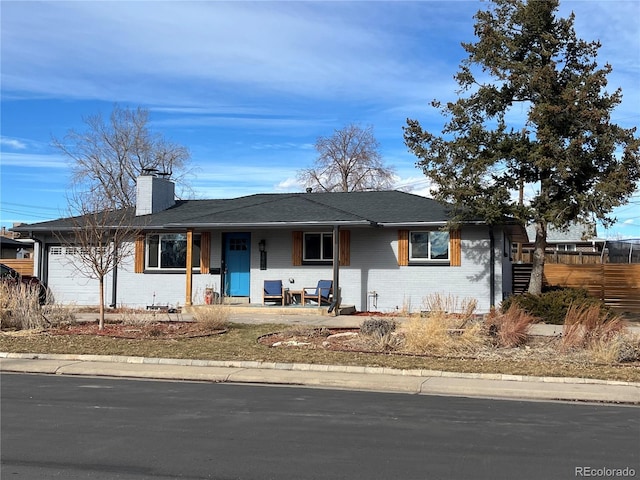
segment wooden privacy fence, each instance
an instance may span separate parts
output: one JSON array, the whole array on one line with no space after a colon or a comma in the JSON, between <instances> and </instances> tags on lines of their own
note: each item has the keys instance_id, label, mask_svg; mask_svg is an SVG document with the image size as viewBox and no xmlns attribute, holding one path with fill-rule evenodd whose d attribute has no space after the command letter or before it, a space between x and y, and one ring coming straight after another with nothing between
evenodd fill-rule
<instances>
[{"instance_id":1,"label":"wooden privacy fence","mask_svg":"<svg viewBox=\"0 0 640 480\"><path fill-rule=\"evenodd\" d=\"M22 275L27 275L31 276L34 272L34 262L33 257L29 259L0 259L0 263L1 263L15 270Z\"/></svg>"},{"instance_id":2,"label":"wooden privacy fence","mask_svg":"<svg viewBox=\"0 0 640 480\"><path fill-rule=\"evenodd\" d=\"M600 298L611 307L624 312L640 313L640 264L616 264L582 265L544 264L544 284L550 286L560 286L584 288L593 296ZM520 293L526 290L531 272L531 264L514 264L514 293Z\"/></svg>"},{"instance_id":3,"label":"wooden privacy fence","mask_svg":"<svg viewBox=\"0 0 640 480\"><path fill-rule=\"evenodd\" d=\"M572 252L545 252L545 263L576 264L592 264L609 263L610 259L608 253L574 251ZM525 250L519 254L520 257L516 256L516 260L519 258L522 263L531 263L533 259L533 250Z\"/></svg>"}]
</instances>

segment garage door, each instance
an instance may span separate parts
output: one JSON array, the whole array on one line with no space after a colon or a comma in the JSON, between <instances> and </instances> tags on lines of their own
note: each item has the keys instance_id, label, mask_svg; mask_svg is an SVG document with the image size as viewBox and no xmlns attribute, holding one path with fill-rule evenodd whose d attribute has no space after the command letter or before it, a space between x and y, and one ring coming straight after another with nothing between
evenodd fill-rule
<instances>
[{"instance_id":1,"label":"garage door","mask_svg":"<svg viewBox=\"0 0 640 480\"><path fill-rule=\"evenodd\" d=\"M73 247L57 246L49 246L48 251L48 272L47 279L48 285L54 296L56 303L82 305L99 305L99 282L93 276L88 268L78 260L77 249ZM111 274L105 280L105 298L110 298L111 286Z\"/></svg>"}]
</instances>

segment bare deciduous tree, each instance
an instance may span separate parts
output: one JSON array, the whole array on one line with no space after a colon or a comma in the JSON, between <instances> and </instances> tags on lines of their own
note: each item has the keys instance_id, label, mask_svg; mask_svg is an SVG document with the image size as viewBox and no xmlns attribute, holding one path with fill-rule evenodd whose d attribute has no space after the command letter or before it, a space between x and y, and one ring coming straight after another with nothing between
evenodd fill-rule
<instances>
[{"instance_id":1,"label":"bare deciduous tree","mask_svg":"<svg viewBox=\"0 0 640 480\"><path fill-rule=\"evenodd\" d=\"M352 124L335 131L331 137L318 137L315 147L319 155L312 167L298 171L298 179L314 191L339 192L379 190L391 189L394 177L394 169L383 164L379 150L379 144L374 136L372 127L363 128L358 125Z\"/></svg>"},{"instance_id":2,"label":"bare deciduous tree","mask_svg":"<svg viewBox=\"0 0 640 480\"><path fill-rule=\"evenodd\" d=\"M70 262L78 274L86 278L97 280L99 285L99 330L104 329L105 301L105 278L112 272L127 258L133 254L134 237L141 231L136 226L135 207L115 208L103 199L90 193L71 193L68 198L68 207L71 215L69 219L69 229L56 235L61 244L68 250Z\"/></svg>"},{"instance_id":3,"label":"bare deciduous tree","mask_svg":"<svg viewBox=\"0 0 640 480\"><path fill-rule=\"evenodd\" d=\"M120 107L116 105L107 121L99 113L83 119L87 129L81 132L70 129L62 140L54 138L52 144L72 161L72 185L74 189L86 191L105 199L106 203L116 208L135 206L136 180L144 169L151 168L171 174L172 178L181 188L185 188L184 178L187 173L190 154L186 147L170 142L160 135L152 133L149 128L149 111L139 107L134 110Z\"/></svg>"}]
</instances>

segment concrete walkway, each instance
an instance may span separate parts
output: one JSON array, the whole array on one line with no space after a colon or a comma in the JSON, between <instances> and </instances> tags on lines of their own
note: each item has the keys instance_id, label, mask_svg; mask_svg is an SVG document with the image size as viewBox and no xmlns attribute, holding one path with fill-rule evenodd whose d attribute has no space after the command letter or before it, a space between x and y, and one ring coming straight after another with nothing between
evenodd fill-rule
<instances>
[{"instance_id":1,"label":"concrete walkway","mask_svg":"<svg viewBox=\"0 0 640 480\"><path fill-rule=\"evenodd\" d=\"M0 372L98 376L174 380L269 384L420 394L536 400L548 400L640 404L640 383L596 380L577 378L535 377L495 374L471 374L423 370L397 370L388 368L236 361L215 361L91 355L23 354L0 352ZM366 317L348 316L332 317L324 315L306 315L264 311L257 313L249 309L233 309L230 321L238 323L265 323L335 327L358 327ZM558 327L537 325L534 334L555 335L559 333ZM190 316L170 314L170 319L190 320ZM96 314L83 314L82 320L95 320Z\"/></svg>"}]
</instances>

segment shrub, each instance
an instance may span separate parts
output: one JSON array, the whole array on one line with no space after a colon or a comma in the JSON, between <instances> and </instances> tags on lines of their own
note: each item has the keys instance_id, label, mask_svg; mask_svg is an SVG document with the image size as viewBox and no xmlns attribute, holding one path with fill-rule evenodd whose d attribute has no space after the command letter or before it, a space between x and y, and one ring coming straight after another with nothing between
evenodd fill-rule
<instances>
[{"instance_id":1,"label":"shrub","mask_svg":"<svg viewBox=\"0 0 640 480\"><path fill-rule=\"evenodd\" d=\"M134 326L145 326L151 323L158 321L159 312L152 310L142 310L126 308L122 308L119 313L118 318L121 321L123 325ZM164 314L164 318L166 318L166 314Z\"/></svg>"},{"instance_id":2,"label":"shrub","mask_svg":"<svg viewBox=\"0 0 640 480\"><path fill-rule=\"evenodd\" d=\"M640 337L628 335L622 332L618 332L606 338L596 338L591 340L588 350L588 354L591 360L597 363L613 364L624 362L632 362L640 360Z\"/></svg>"},{"instance_id":3,"label":"shrub","mask_svg":"<svg viewBox=\"0 0 640 480\"><path fill-rule=\"evenodd\" d=\"M456 316L463 321L463 323L473 318L477 307L477 300L473 298L460 300L458 297L451 295L445 295L438 293L434 293L423 298L423 308L426 312L441 313Z\"/></svg>"},{"instance_id":4,"label":"shrub","mask_svg":"<svg viewBox=\"0 0 640 480\"><path fill-rule=\"evenodd\" d=\"M39 298L40 293L38 289L22 284L14 285L8 282L0 282L0 319L2 328L31 329L37 329L44 328L48 323L47 319L43 316Z\"/></svg>"},{"instance_id":5,"label":"shrub","mask_svg":"<svg viewBox=\"0 0 640 480\"><path fill-rule=\"evenodd\" d=\"M230 312L230 306L219 303L214 305L199 306L193 310L193 319L200 324L205 330L210 331L222 330L228 327Z\"/></svg>"},{"instance_id":6,"label":"shrub","mask_svg":"<svg viewBox=\"0 0 640 480\"><path fill-rule=\"evenodd\" d=\"M384 336L396 330L396 322L393 320L384 319L380 318L372 318L363 321L360 326L360 332L365 335L374 336L372 335Z\"/></svg>"},{"instance_id":7,"label":"shrub","mask_svg":"<svg viewBox=\"0 0 640 480\"><path fill-rule=\"evenodd\" d=\"M567 350L575 348L592 348L598 343L608 342L612 339L624 329L624 321L619 317L611 317L608 311L603 311L599 305L586 305L574 304L569 307L564 324L562 337L560 345L561 350Z\"/></svg>"},{"instance_id":8,"label":"shrub","mask_svg":"<svg viewBox=\"0 0 640 480\"><path fill-rule=\"evenodd\" d=\"M588 306L595 305L604 310L609 311L602 301L589 295L588 291L584 289L574 288L558 288L554 287L545 291L540 295L534 295L527 293L511 296L504 301L501 306L501 310L504 314L514 304L531 315L547 323L560 325L563 324L568 310L571 305L579 305Z\"/></svg>"},{"instance_id":9,"label":"shrub","mask_svg":"<svg viewBox=\"0 0 640 480\"><path fill-rule=\"evenodd\" d=\"M411 353L440 355L467 354L475 352L479 346L484 345L485 341L482 324L475 322L463 329L456 329L459 319L440 312L432 312L427 317L413 318L405 324L405 347Z\"/></svg>"},{"instance_id":10,"label":"shrub","mask_svg":"<svg viewBox=\"0 0 640 480\"><path fill-rule=\"evenodd\" d=\"M507 311L499 313L493 310L487 317L485 321L491 336L498 346L510 348L522 345L527 342L529 326L538 321L537 317L534 317L521 308L516 304L511 304Z\"/></svg>"},{"instance_id":11,"label":"shrub","mask_svg":"<svg viewBox=\"0 0 640 480\"><path fill-rule=\"evenodd\" d=\"M75 324L77 320L76 317L76 305L64 305L51 303L47 303L41 307L41 312L48 322L50 326L53 326L65 324Z\"/></svg>"}]
</instances>

